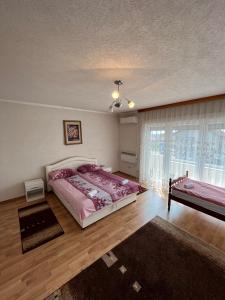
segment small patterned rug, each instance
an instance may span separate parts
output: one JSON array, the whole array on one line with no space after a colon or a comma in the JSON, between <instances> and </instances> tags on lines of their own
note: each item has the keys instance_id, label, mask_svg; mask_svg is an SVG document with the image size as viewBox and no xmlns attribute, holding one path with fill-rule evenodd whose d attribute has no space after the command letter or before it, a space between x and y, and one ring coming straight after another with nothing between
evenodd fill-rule
<instances>
[{"instance_id":1,"label":"small patterned rug","mask_svg":"<svg viewBox=\"0 0 225 300\"><path fill-rule=\"evenodd\" d=\"M45 243L65 233L62 228L58 222L54 214L46 201L43 202L38 203L22 208L18 209L20 228L22 248L23 253L27 252Z\"/></svg>"}]
</instances>

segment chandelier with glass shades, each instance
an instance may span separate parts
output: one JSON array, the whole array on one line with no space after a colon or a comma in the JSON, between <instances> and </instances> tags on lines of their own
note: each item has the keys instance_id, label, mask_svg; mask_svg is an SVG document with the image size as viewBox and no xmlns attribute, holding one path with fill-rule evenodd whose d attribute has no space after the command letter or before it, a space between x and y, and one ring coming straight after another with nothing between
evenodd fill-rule
<instances>
[{"instance_id":1,"label":"chandelier with glass shades","mask_svg":"<svg viewBox=\"0 0 225 300\"><path fill-rule=\"evenodd\" d=\"M120 86L124 83L120 80L115 80L114 83L117 87L117 89L112 92L112 96L113 100L112 104L109 107L109 109L112 113L116 107L116 109L120 109L123 105L123 101L124 103L126 100L129 109L131 109L135 106L135 102L125 97L123 98L121 93L120 90Z\"/></svg>"}]
</instances>

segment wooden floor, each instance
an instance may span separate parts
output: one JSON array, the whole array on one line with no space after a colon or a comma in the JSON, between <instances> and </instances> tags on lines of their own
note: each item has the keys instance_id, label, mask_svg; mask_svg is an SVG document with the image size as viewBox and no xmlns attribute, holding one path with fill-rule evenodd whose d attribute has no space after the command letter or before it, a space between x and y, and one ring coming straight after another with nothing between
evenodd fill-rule
<instances>
[{"instance_id":1,"label":"wooden floor","mask_svg":"<svg viewBox=\"0 0 225 300\"><path fill-rule=\"evenodd\" d=\"M171 211L169 215L167 212L167 201L162 199L155 193L151 191L147 191L139 196L137 201L83 230L77 224L71 216L53 194L48 194L46 198L63 228L66 234L50 242L23 255L21 249L19 226L17 209L25 205L25 198L8 201L0 204L0 286L1 300L12 299L27 299L31 300L42 299L66 282L101 256L110 249L119 243L157 215L169 220L190 233L214 245L225 252L225 223L174 202L172 202Z\"/></svg>"}]
</instances>

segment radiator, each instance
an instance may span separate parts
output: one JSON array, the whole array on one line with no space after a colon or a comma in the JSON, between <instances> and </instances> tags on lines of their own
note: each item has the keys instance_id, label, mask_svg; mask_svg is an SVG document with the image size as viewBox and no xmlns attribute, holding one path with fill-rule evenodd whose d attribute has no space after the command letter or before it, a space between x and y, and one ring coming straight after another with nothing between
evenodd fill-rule
<instances>
[{"instance_id":1,"label":"radiator","mask_svg":"<svg viewBox=\"0 0 225 300\"><path fill-rule=\"evenodd\" d=\"M121 156L121 161L127 162L135 164L137 161L137 155L133 153L125 152L121 152L120 158Z\"/></svg>"}]
</instances>

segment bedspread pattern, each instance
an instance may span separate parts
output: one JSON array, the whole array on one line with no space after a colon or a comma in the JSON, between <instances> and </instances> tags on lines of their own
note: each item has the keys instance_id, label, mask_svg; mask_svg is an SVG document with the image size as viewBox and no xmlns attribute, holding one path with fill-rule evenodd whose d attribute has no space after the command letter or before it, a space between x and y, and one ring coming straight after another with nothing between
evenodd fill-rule
<instances>
[{"instance_id":1,"label":"bedspread pattern","mask_svg":"<svg viewBox=\"0 0 225 300\"><path fill-rule=\"evenodd\" d=\"M105 206L111 204L112 202L112 198L110 194L98 187L93 184L84 178L79 175L81 174L77 174L73 176L65 179L77 189L80 191L89 198L91 199L94 205L96 210L99 210ZM89 193L94 190L98 191L97 192L92 198L91 196L90 198Z\"/></svg>"},{"instance_id":2,"label":"bedspread pattern","mask_svg":"<svg viewBox=\"0 0 225 300\"><path fill-rule=\"evenodd\" d=\"M122 184L123 178L120 177L104 171L102 170L98 170L94 172L88 172L84 174L79 174L80 176L97 187L103 190L107 193L111 195L112 199L113 203L114 202L132 193L138 192L139 190L139 184L135 182L129 181L125 184L124 185Z\"/></svg>"},{"instance_id":3,"label":"bedspread pattern","mask_svg":"<svg viewBox=\"0 0 225 300\"><path fill-rule=\"evenodd\" d=\"M123 178L101 170L98 170L94 172L89 172L82 174L78 172L73 176L65 179L67 181L85 195L90 199L91 199L94 205L96 210L98 210L107 205L111 204L111 203L119 200L124 197L128 195L139 191L139 184L130 181L124 185L122 183ZM97 190L97 194L92 197L88 194L93 190Z\"/></svg>"},{"instance_id":4,"label":"bedspread pattern","mask_svg":"<svg viewBox=\"0 0 225 300\"><path fill-rule=\"evenodd\" d=\"M97 171L84 174L77 172L73 175L80 175L76 176L73 181L71 178L66 178L54 180L49 180L48 183L53 189L71 208L81 220L85 219L98 210L124 197L129 194L139 192L139 184L135 182L130 181L123 186L122 181L125 179L118 176L99 170L97 173ZM90 197L88 194L93 189L97 191L97 193L94 197Z\"/></svg>"}]
</instances>

